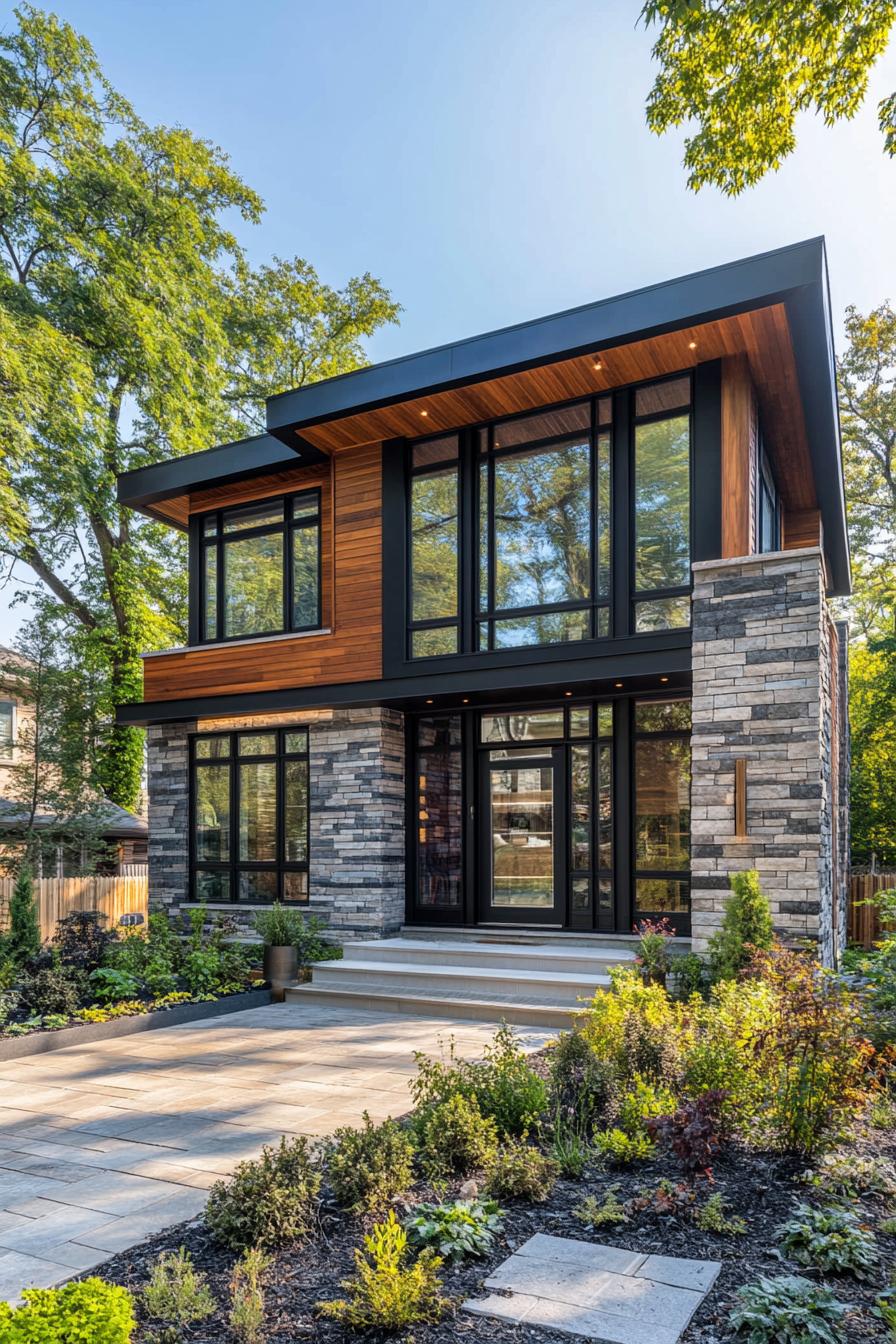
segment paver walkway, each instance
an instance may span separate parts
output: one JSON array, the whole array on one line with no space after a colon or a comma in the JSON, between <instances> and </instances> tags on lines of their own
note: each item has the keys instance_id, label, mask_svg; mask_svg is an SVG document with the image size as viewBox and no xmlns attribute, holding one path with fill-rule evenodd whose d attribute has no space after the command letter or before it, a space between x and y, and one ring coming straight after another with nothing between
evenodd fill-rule
<instances>
[{"instance_id":1,"label":"paver walkway","mask_svg":"<svg viewBox=\"0 0 896 1344\"><path fill-rule=\"evenodd\" d=\"M488 1298L467 1300L465 1311L527 1325L536 1325L610 1344L675 1344L720 1272L721 1263L650 1254L604 1245L536 1233L485 1280L485 1288L494 1290Z\"/></svg>"},{"instance_id":2,"label":"paver walkway","mask_svg":"<svg viewBox=\"0 0 896 1344\"><path fill-rule=\"evenodd\" d=\"M313 1006L284 1004L0 1063L0 1299L15 1300L24 1287L54 1285L171 1225L196 1215L203 1206L209 1185L283 1134L321 1137L346 1124L356 1123L365 1109L377 1120L409 1110L414 1050L436 1051L440 1037L454 1035L459 1054L478 1057L495 1028L485 1023ZM535 1048L553 1033L522 1027L516 1031L523 1044Z\"/></svg>"}]
</instances>

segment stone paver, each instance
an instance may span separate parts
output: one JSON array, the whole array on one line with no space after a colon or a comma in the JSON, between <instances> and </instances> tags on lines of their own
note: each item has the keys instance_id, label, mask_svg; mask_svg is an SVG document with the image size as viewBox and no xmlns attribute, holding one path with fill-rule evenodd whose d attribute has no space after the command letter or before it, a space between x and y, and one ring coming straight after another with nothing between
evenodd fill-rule
<instances>
[{"instance_id":1,"label":"stone paver","mask_svg":"<svg viewBox=\"0 0 896 1344\"><path fill-rule=\"evenodd\" d=\"M277 1005L133 1036L0 1063L0 1299L16 1301L25 1286L51 1286L201 1211L210 1184L283 1134L323 1137L342 1125L356 1123L366 1109L375 1121L407 1112L411 1104L407 1083L415 1075L414 1050L437 1052L440 1040L453 1035L459 1055L477 1057L495 1029L487 1023L308 1005ZM519 1027L516 1034L525 1046L536 1048L554 1033Z\"/></svg>"},{"instance_id":2,"label":"stone paver","mask_svg":"<svg viewBox=\"0 0 896 1344\"><path fill-rule=\"evenodd\" d=\"M536 1325L613 1344L675 1344L720 1271L720 1263L656 1256L604 1245L535 1234L485 1280L485 1288L493 1291L487 1298L465 1302L465 1311L521 1323Z\"/></svg>"}]
</instances>

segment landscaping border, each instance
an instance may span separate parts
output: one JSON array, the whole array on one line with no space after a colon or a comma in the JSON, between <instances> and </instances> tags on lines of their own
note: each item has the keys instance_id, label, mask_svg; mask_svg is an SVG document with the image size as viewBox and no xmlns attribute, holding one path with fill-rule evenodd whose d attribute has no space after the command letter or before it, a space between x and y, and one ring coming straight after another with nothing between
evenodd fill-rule
<instances>
[{"instance_id":1,"label":"landscaping border","mask_svg":"<svg viewBox=\"0 0 896 1344\"><path fill-rule=\"evenodd\" d=\"M99 1041L191 1022L267 1005L272 1002L270 989L249 991L203 1002L178 1004L170 1008L122 1017L99 1023L89 1023L48 1031L36 1031L28 1035L4 1039L0 1039L0 1061L58 1050L79 1043L89 1044Z\"/></svg>"}]
</instances>

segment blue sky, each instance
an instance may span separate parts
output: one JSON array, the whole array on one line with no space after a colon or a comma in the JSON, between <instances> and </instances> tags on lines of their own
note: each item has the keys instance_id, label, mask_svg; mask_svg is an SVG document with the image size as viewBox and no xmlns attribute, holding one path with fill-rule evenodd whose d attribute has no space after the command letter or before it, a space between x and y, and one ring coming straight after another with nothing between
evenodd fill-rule
<instances>
[{"instance_id":1,"label":"blue sky","mask_svg":"<svg viewBox=\"0 0 896 1344\"><path fill-rule=\"evenodd\" d=\"M235 168L267 201L263 223L239 230L252 259L301 254L333 285L368 269L384 281L404 307L401 327L378 334L369 347L373 359L388 358L822 233L827 236L835 314L851 301L865 309L896 295L896 160L884 159L874 111L877 100L896 88L896 50L891 49L875 71L864 111L852 122L829 131L809 115L800 124L800 147L778 174L738 200L687 191L681 166L682 136L653 137L645 128L643 106L652 81L649 34L637 25L639 0L442 0L255 0L62 0L55 10L91 39L108 76L147 120L183 124L227 149ZM0 638L8 638L18 617L0 614ZM0 22L11 24L12 7L3 3Z\"/></svg>"}]
</instances>

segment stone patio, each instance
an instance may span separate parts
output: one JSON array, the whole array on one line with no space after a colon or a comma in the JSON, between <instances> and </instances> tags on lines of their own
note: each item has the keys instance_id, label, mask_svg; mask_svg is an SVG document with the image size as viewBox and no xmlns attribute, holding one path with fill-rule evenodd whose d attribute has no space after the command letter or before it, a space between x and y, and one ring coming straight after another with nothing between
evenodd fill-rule
<instances>
[{"instance_id":1,"label":"stone patio","mask_svg":"<svg viewBox=\"0 0 896 1344\"><path fill-rule=\"evenodd\" d=\"M201 1211L210 1184L283 1134L322 1137L343 1125L356 1123L365 1109L376 1121L408 1111L414 1050L437 1051L439 1038L454 1035L459 1054L476 1058L495 1029L489 1023L285 1004L0 1063L0 1299L16 1300L25 1286L52 1286ZM516 1034L527 1047L538 1048L553 1032L520 1028Z\"/></svg>"},{"instance_id":2,"label":"stone patio","mask_svg":"<svg viewBox=\"0 0 896 1344\"><path fill-rule=\"evenodd\" d=\"M531 1326L540 1326L612 1344L675 1344L720 1272L720 1263L654 1255L536 1233L485 1280L485 1287L494 1291L486 1299L466 1301L463 1310Z\"/></svg>"}]
</instances>

